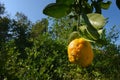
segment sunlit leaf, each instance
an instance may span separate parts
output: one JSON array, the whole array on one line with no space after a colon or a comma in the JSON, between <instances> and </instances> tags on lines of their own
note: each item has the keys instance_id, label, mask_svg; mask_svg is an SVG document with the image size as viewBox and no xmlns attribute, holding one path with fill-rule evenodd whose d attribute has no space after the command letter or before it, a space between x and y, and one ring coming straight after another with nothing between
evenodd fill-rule
<instances>
[{"instance_id":1,"label":"sunlit leaf","mask_svg":"<svg viewBox=\"0 0 120 80\"><path fill-rule=\"evenodd\" d=\"M91 24L89 17L86 16L88 15L83 14L82 16L85 21L86 25L87 25L87 29L86 29L89 35L95 40L99 39L100 36L97 30L98 29L94 29L96 28L94 27L92 22ZM91 17L92 17L92 16L91 15Z\"/></svg>"},{"instance_id":2,"label":"sunlit leaf","mask_svg":"<svg viewBox=\"0 0 120 80\"><path fill-rule=\"evenodd\" d=\"M79 27L80 35L80 36L84 38L92 41L93 40L94 40L89 34L87 30L87 25L84 25Z\"/></svg>"},{"instance_id":3,"label":"sunlit leaf","mask_svg":"<svg viewBox=\"0 0 120 80\"><path fill-rule=\"evenodd\" d=\"M101 30L98 30L99 35L101 35L103 33L103 29L99 29Z\"/></svg>"},{"instance_id":4,"label":"sunlit leaf","mask_svg":"<svg viewBox=\"0 0 120 80\"><path fill-rule=\"evenodd\" d=\"M70 12L69 6L62 4L50 3L52 4L48 4L43 11L43 13L51 17L58 18L64 17L65 16L69 14Z\"/></svg>"},{"instance_id":5,"label":"sunlit leaf","mask_svg":"<svg viewBox=\"0 0 120 80\"><path fill-rule=\"evenodd\" d=\"M103 28L106 23L106 21L104 17L100 14L96 13L91 13L86 15L88 16L88 17L91 24L94 28L98 30L102 28Z\"/></svg>"},{"instance_id":6,"label":"sunlit leaf","mask_svg":"<svg viewBox=\"0 0 120 80\"><path fill-rule=\"evenodd\" d=\"M110 6L112 2L110 1L106 1L108 2L103 2L101 3L101 7L102 9L106 9L107 10Z\"/></svg>"}]
</instances>

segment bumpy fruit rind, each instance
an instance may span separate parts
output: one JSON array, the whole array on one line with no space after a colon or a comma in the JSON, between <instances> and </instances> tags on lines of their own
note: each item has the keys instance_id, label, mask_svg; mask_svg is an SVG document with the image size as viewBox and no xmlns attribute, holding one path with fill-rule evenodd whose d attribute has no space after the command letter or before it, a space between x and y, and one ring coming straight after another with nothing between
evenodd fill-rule
<instances>
[{"instance_id":1,"label":"bumpy fruit rind","mask_svg":"<svg viewBox=\"0 0 120 80\"><path fill-rule=\"evenodd\" d=\"M73 63L78 64L83 67L87 67L88 66L92 63L94 56L91 46L91 44L83 38L78 38L80 39L75 39L69 43L68 48L68 55L69 61Z\"/></svg>"}]
</instances>

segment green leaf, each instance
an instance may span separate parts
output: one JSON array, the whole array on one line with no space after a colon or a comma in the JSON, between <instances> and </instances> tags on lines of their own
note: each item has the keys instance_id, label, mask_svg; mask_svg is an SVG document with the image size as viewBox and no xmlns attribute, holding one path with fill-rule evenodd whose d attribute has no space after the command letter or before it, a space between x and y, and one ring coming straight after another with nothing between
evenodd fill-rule
<instances>
[{"instance_id":1,"label":"green leaf","mask_svg":"<svg viewBox=\"0 0 120 80\"><path fill-rule=\"evenodd\" d=\"M106 21L104 17L100 14L96 13L91 13L86 15L88 16L88 17L91 24L94 28L98 30L102 28L103 28L106 23Z\"/></svg>"},{"instance_id":2,"label":"green leaf","mask_svg":"<svg viewBox=\"0 0 120 80\"><path fill-rule=\"evenodd\" d=\"M103 31L103 29L99 29L101 30L98 30L99 35L102 35Z\"/></svg>"},{"instance_id":3,"label":"green leaf","mask_svg":"<svg viewBox=\"0 0 120 80\"><path fill-rule=\"evenodd\" d=\"M93 9L93 8L88 2L84 1L83 7L84 6L82 10L85 14L92 13Z\"/></svg>"},{"instance_id":4,"label":"green leaf","mask_svg":"<svg viewBox=\"0 0 120 80\"><path fill-rule=\"evenodd\" d=\"M86 14L82 14L82 16L87 26L87 29L86 29L89 35L95 40L99 39L100 36L97 30L97 28L96 30L94 26L93 28L93 23L90 23L90 21L87 16Z\"/></svg>"},{"instance_id":5,"label":"green leaf","mask_svg":"<svg viewBox=\"0 0 120 80\"><path fill-rule=\"evenodd\" d=\"M70 42L75 39L78 38L80 38L80 33L76 31L75 31L71 33L69 37L68 42Z\"/></svg>"},{"instance_id":6,"label":"green leaf","mask_svg":"<svg viewBox=\"0 0 120 80\"><path fill-rule=\"evenodd\" d=\"M116 0L116 4L119 9L120 9L120 0Z\"/></svg>"},{"instance_id":7,"label":"green leaf","mask_svg":"<svg viewBox=\"0 0 120 80\"><path fill-rule=\"evenodd\" d=\"M73 4L75 0L56 0L56 3L69 5Z\"/></svg>"},{"instance_id":8,"label":"green leaf","mask_svg":"<svg viewBox=\"0 0 120 80\"><path fill-rule=\"evenodd\" d=\"M87 26L87 31L90 36L95 40L99 39L100 37L100 36L96 29L92 28L92 26Z\"/></svg>"},{"instance_id":9,"label":"green leaf","mask_svg":"<svg viewBox=\"0 0 120 80\"><path fill-rule=\"evenodd\" d=\"M66 4L62 4L50 3L52 4L48 4L43 11L43 13L49 16L56 18L60 18L65 16L69 14L70 12L69 6L65 5Z\"/></svg>"},{"instance_id":10,"label":"green leaf","mask_svg":"<svg viewBox=\"0 0 120 80\"><path fill-rule=\"evenodd\" d=\"M80 35L82 37L86 39L91 41L92 43L94 40L89 34L87 30L87 25L84 25L79 27Z\"/></svg>"},{"instance_id":11,"label":"green leaf","mask_svg":"<svg viewBox=\"0 0 120 80\"><path fill-rule=\"evenodd\" d=\"M108 2L101 2L101 8L102 8L106 10L109 8L112 2L110 1L106 1Z\"/></svg>"}]
</instances>

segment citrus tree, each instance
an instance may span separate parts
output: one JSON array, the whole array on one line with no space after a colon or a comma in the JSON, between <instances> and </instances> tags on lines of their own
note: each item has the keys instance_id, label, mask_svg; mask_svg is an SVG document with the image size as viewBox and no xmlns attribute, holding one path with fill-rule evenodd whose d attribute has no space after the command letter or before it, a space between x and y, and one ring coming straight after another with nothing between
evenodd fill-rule
<instances>
[{"instance_id":1,"label":"citrus tree","mask_svg":"<svg viewBox=\"0 0 120 80\"><path fill-rule=\"evenodd\" d=\"M75 27L77 32L75 34L77 33L81 35L80 36L85 38L93 42L100 43L100 44L104 44L104 42L102 42L102 36L101 38L103 30L103 29L106 23L106 19L107 20L102 14L102 9L107 10L112 2L109 0L105 1L107 0L65 0L67 1L61 0L56 0L56 3L51 3L46 6L43 11L43 13L51 17L59 19L63 17L67 16L71 19L75 19L76 20L76 24ZM116 0L116 4L119 9L120 9L120 0ZM73 34L69 37L74 37L74 31Z\"/></svg>"},{"instance_id":2,"label":"citrus tree","mask_svg":"<svg viewBox=\"0 0 120 80\"><path fill-rule=\"evenodd\" d=\"M53 3L45 7L44 11L43 12L47 15L54 17L52 28L48 27L48 23L47 19L43 19L39 21L34 24L31 23L24 14L18 13L17 12L16 19L11 19L7 17L3 17L0 15L0 31L1 36L6 35L6 37L0 37L0 40L2 44L0 44L0 80L42 80L40 79L47 80L119 80L120 78L120 73L119 75L120 69L120 54L119 56L120 50L120 46L115 46L117 45L113 42L118 38L118 34L116 30L114 30L115 27L112 28L108 35L110 35L108 37L105 33L104 27L106 22L106 20L102 15L102 9L108 9L109 6L111 2L110 1L96 0L80 0L82 1L76 0L56 0L56 3ZM97 43L100 44L105 44L107 41L107 45L106 45L100 49L96 49L98 48ZM90 42L95 43L96 46L91 46ZM116 0L116 2L119 9L119 0ZM10 29L11 36L7 36L9 31ZM76 64L70 64L70 62L74 63L78 63ZM86 67L86 65L90 65L91 63L91 66ZM96 35L97 34L100 36L96 37ZM67 55L67 49L68 51L68 58ZM0 11L2 10L0 7ZM82 67L78 66L81 65ZM108 39L103 39L106 38ZM65 46L68 45L67 47Z\"/></svg>"},{"instance_id":3,"label":"citrus tree","mask_svg":"<svg viewBox=\"0 0 120 80\"><path fill-rule=\"evenodd\" d=\"M81 61L77 58L81 55L83 58L83 56L87 59L90 60L91 57L86 57L85 54L86 53L90 54L89 53L91 52L88 52L83 51L84 52L85 52L84 55L82 55L82 50L83 48L77 46L80 45L81 40L84 40L81 45L83 45L87 51L89 51L86 46L87 43L91 42L95 44L99 44L103 45L107 44L107 39L106 41L104 34L105 36L104 27L107 22L107 18L105 18L102 14L102 9L107 10L110 6L112 2L109 0L108 1L102 0L65 0L67 1L61 0L56 0L56 2L55 3L51 3L49 4L44 8L43 13L49 16L54 18L61 19L63 17L69 17L69 19L74 20L75 24L74 25L74 29L76 29L72 31L69 37L69 42L71 42L69 45L68 47L68 54L69 60L71 61L69 54L70 56L71 54L74 58L71 59L73 59L74 62L74 59L75 57L75 62L76 64L78 61L79 60L81 64L82 65ZM76 46L75 46L71 41L77 38L85 38L83 39L79 39L78 41L74 42ZM116 0L116 4L119 9L120 7L119 0ZM69 48L71 48L71 50L69 50ZM86 61L83 63L87 63ZM71 47L69 46L72 46L72 49ZM76 50L78 51L73 51ZM78 56L76 57L74 56ZM78 42L78 45L77 44Z\"/></svg>"}]
</instances>

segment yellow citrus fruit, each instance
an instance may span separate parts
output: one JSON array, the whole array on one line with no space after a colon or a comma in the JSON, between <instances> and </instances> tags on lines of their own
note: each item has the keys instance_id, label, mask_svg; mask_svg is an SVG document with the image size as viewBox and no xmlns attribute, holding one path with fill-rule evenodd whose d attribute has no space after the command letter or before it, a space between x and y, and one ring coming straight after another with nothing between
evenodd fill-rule
<instances>
[{"instance_id":1,"label":"yellow citrus fruit","mask_svg":"<svg viewBox=\"0 0 120 80\"><path fill-rule=\"evenodd\" d=\"M80 39L75 39L69 43L68 48L68 57L70 62L78 64L82 66L82 67L86 67L90 65L92 62L94 56L91 46L91 44L83 38L78 38Z\"/></svg>"}]
</instances>

